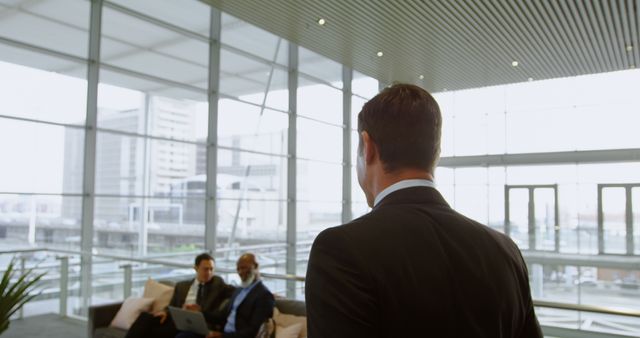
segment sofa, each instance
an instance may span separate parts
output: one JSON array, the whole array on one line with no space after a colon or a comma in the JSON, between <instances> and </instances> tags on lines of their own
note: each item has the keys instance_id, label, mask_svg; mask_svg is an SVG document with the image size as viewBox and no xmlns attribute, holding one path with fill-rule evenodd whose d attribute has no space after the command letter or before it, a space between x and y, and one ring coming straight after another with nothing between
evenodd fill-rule
<instances>
[{"instance_id":1,"label":"sofa","mask_svg":"<svg viewBox=\"0 0 640 338\"><path fill-rule=\"evenodd\" d=\"M94 306L89 307L88 320L88 337L99 338L122 338L126 336L126 331L118 328L110 327L110 323L116 315L123 302ZM275 306L281 314L285 314L306 317L306 312L305 302L283 298L276 298ZM268 336L273 336L273 329L269 329Z\"/></svg>"}]
</instances>

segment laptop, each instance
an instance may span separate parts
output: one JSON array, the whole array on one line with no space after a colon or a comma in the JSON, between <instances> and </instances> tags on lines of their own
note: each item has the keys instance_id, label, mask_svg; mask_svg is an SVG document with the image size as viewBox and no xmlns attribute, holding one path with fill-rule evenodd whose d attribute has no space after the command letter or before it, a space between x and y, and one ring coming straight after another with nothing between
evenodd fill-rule
<instances>
[{"instance_id":1,"label":"laptop","mask_svg":"<svg viewBox=\"0 0 640 338\"><path fill-rule=\"evenodd\" d=\"M208 326L202 313L198 311L193 311L185 310L180 308L169 306L169 311L171 315L175 325L178 330L183 331L190 332L206 336L209 332Z\"/></svg>"}]
</instances>

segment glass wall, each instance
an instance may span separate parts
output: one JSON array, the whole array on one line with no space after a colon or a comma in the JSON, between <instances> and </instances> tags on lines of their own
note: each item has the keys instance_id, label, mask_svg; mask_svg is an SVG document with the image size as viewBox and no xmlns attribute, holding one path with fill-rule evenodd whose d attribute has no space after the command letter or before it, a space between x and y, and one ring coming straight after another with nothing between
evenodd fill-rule
<instances>
[{"instance_id":1,"label":"glass wall","mask_svg":"<svg viewBox=\"0 0 640 338\"><path fill-rule=\"evenodd\" d=\"M342 188L343 152L343 92L342 65L304 48L299 47L299 70L297 100L297 196L297 231L298 251L296 272L301 275L305 273L310 244L318 233L324 229L341 223L343 202Z\"/></svg>"},{"instance_id":2,"label":"glass wall","mask_svg":"<svg viewBox=\"0 0 640 338\"><path fill-rule=\"evenodd\" d=\"M205 183L206 178L201 155L206 149L208 106L206 91L208 86L210 11L206 5L195 2L179 5L177 1L167 1L163 12L150 2L138 2L119 1L104 5L102 13L100 82L98 86L98 96L94 226L94 252L140 256L164 253L204 250ZM179 17L192 17L188 25Z\"/></svg>"},{"instance_id":3,"label":"glass wall","mask_svg":"<svg viewBox=\"0 0 640 338\"><path fill-rule=\"evenodd\" d=\"M287 196L287 176L289 89L287 72L289 45L287 41L229 15L222 13L220 87L221 97L218 103L218 124L217 202L216 251L218 255L218 266L234 269L236 260L242 252L251 251L258 254L262 272L286 274Z\"/></svg>"},{"instance_id":4,"label":"glass wall","mask_svg":"<svg viewBox=\"0 0 640 338\"><path fill-rule=\"evenodd\" d=\"M640 278L633 262L637 260L637 228L634 218L640 205L635 197L640 181L640 163L622 158L616 162L605 157L615 152L638 148L638 138L634 136L633 126L640 125L639 106L631 89L640 86L640 72L636 70L524 83L434 94L443 112L443 162L452 159L464 164L438 167L436 171L436 183L448 202L458 211L499 231L509 234L522 250L525 260L529 262L530 279L534 299L580 304L616 306L630 308L640 299ZM632 332L637 325L636 321L591 314L578 315L540 308L541 323L574 322L566 327L591 329L621 334ZM539 251L551 252L554 262L567 262L562 265L541 262L535 258ZM616 255L628 268L609 266L604 257ZM561 157L587 153L585 160L571 163ZM588 265L574 263L575 254L590 256Z\"/></svg>"}]
</instances>

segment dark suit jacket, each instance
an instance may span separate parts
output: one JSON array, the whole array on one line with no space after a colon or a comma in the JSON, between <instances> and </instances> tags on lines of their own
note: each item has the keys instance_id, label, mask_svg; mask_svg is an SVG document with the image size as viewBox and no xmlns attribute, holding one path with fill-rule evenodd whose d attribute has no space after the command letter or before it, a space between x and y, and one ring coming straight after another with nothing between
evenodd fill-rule
<instances>
[{"instance_id":1,"label":"dark suit jacket","mask_svg":"<svg viewBox=\"0 0 640 338\"><path fill-rule=\"evenodd\" d=\"M204 287L204 299L202 307L202 311L205 318L211 329L220 330L222 324L225 320L225 312L226 306L235 288L227 284L218 276L214 276ZM189 290L195 280L193 279L186 281L178 282L175 287L175 291L171 300L170 305L176 307L182 307L185 303Z\"/></svg>"},{"instance_id":2,"label":"dark suit jacket","mask_svg":"<svg viewBox=\"0 0 640 338\"><path fill-rule=\"evenodd\" d=\"M236 311L235 325L236 329L236 333L224 333L223 338L255 338L261 326L267 319L272 317L275 304L274 295L264 286L262 282L259 282L247 295ZM229 315L235 299L241 290L239 287L234 293L227 306L226 314Z\"/></svg>"},{"instance_id":3,"label":"dark suit jacket","mask_svg":"<svg viewBox=\"0 0 640 338\"><path fill-rule=\"evenodd\" d=\"M535 315L529 288L527 269L519 250L510 238L459 214L449 207L436 189L423 187L412 187L391 193L368 214L347 224L325 230L316 238L310 254L305 287L309 338L370 337L542 337Z\"/></svg>"}]
</instances>

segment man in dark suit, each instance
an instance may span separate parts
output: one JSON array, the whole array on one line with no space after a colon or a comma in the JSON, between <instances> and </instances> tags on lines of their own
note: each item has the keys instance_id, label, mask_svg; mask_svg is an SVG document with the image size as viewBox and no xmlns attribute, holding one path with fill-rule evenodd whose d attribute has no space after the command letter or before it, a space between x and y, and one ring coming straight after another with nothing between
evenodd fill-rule
<instances>
[{"instance_id":1,"label":"man in dark suit","mask_svg":"<svg viewBox=\"0 0 640 338\"><path fill-rule=\"evenodd\" d=\"M237 271L241 281L241 286L237 288L227 306L226 313L226 323L224 323L222 331L213 331L208 334L206 338L255 338L261 327L267 319L272 317L275 303L274 297L270 291L263 285L259 275L259 265L254 255L250 253L245 253L237 260ZM175 338L202 338L202 336L192 333L181 333Z\"/></svg>"},{"instance_id":2,"label":"man in dark suit","mask_svg":"<svg viewBox=\"0 0 640 338\"><path fill-rule=\"evenodd\" d=\"M311 250L305 286L309 338L368 337L543 337L535 315L529 288L527 269L519 250L510 238L454 211L433 186L433 173L439 156L442 119L437 103L426 91L414 85L398 84L387 88L364 105L358 116L359 139L357 169L359 183L366 196L371 212L347 224L325 230L318 235Z\"/></svg>"},{"instance_id":3,"label":"man in dark suit","mask_svg":"<svg viewBox=\"0 0 640 338\"><path fill-rule=\"evenodd\" d=\"M214 275L215 260L209 254L204 253L196 257L194 268L197 274L194 279L178 282L175 287L170 306L182 308L189 310L202 312L208 324L211 329L220 329L224 321L224 309L234 290L232 286L228 285L218 276ZM153 314L143 313L137 318L127 334L127 338L144 337L175 337L178 332L166 309Z\"/></svg>"}]
</instances>

